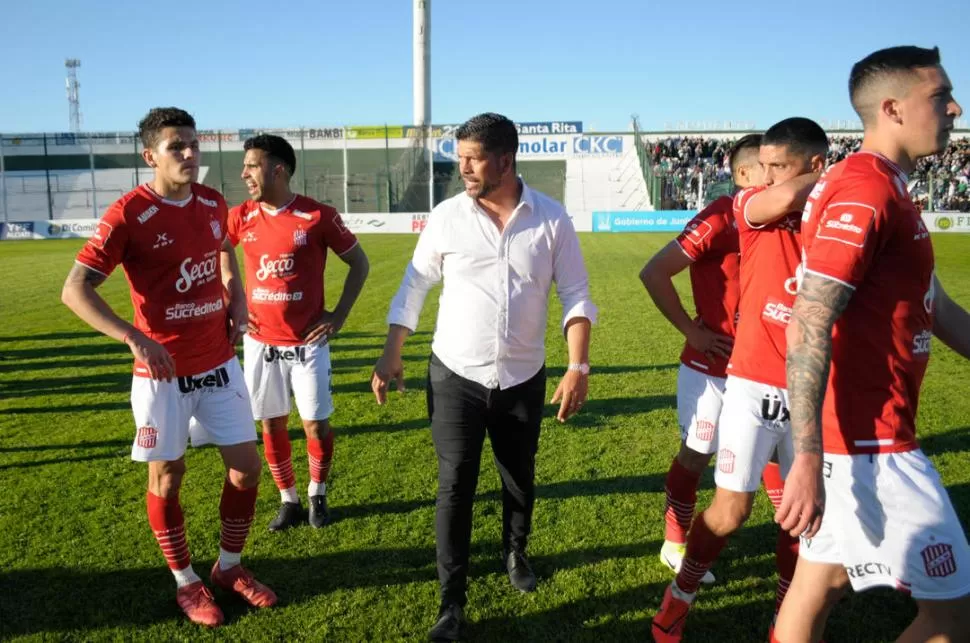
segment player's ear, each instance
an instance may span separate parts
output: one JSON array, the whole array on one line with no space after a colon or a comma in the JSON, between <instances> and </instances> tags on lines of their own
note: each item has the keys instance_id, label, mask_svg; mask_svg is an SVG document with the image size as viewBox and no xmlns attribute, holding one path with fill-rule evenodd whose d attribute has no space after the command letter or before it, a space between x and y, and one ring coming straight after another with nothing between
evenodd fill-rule
<instances>
[{"instance_id":1,"label":"player's ear","mask_svg":"<svg viewBox=\"0 0 970 643\"><path fill-rule=\"evenodd\" d=\"M152 168L156 167L156 164L154 158L153 150L149 148L145 148L142 152L142 157L145 162L148 166Z\"/></svg>"},{"instance_id":2,"label":"player's ear","mask_svg":"<svg viewBox=\"0 0 970 643\"><path fill-rule=\"evenodd\" d=\"M893 98L884 98L879 105L879 111L892 122L898 124L902 124L901 102Z\"/></svg>"},{"instance_id":3,"label":"player's ear","mask_svg":"<svg viewBox=\"0 0 970 643\"><path fill-rule=\"evenodd\" d=\"M826 156L825 154L816 154L811 157L810 164L813 173L818 173L822 172L825 168Z\"/></svg>"}]
</instances>

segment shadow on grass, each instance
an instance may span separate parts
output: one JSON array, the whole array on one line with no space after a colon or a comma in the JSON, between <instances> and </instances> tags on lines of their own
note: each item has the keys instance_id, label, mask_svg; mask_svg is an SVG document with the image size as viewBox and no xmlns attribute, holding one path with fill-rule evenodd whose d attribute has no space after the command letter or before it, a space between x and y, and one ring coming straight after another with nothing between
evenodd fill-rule
<instances>
[{"instance_id":1,"label":"shadow on grass","mask_svg":"<svg viewBox=\"0 0 970 643\"><path fill-rule=\"evenodd\" d=\"M966 426L959 428L937 432L931 435L925 436L918 436L919 443L923 451L929 456L947 452L958 452L970 450L970 426Z\"/></svg>"},{"instance_id":2,"label":"shadow on grass","mask_svg":"<svg viewBox=\"0 0 970 643\"><path fill-rule=\"evenodd\" d=\"M6 415L25 414L43 414L47 413L56 414L63 414L71 412L94 412L118 410L132 410L129 401L125 400L121 400L114 402L103 402L84 404L47 406L25 407L11 407L2 409L2 413Z\"/></svg>"},{"instance_id":3,"label":"shadow on grass","mask_svg":"<svg viewBox=\"0 0 970 643\"><path fill-rule=\"evenodd\" d=\"M18 372L31 372L46 369L97 369L108 367L130 365L134 362L130 354L128 357L67 360L62 359L43 361L32 360L26 363L16 363L0 364L0 373L5 372L13 373Z\"/></svg>"},{"instance_id":4,"label":"shadow on grass","mask_svg":"<svg viewBox=\"0 0 970 643\"><path fill-rule=\"evenodd\" d=\"M116 373L88 373L80 372L76 375L56 377L36 378L0 382L0 391L11 397L25 398L43 395L71 395L83 393L125 393L130 392L132 374L127 370Z\"/></svg>"},{"instance_id":5,"label":"shadow on grass","mask_svg":"<svg viewBox=\"0 0 970 643\"><path fill-rule=\"evenodd\" d=\"M92 330L90 331L76 331L32 334L15 336L0 336L0 342L39 341L62 340L90 339L104 336L100 333Z\"/></svg>"},{"instance_id":6,"label":"shadow on grass","mask_svg":"<svg viewBox=\"0 0 970 643\"><path fill-rule=\"evenodd\" d=\"M95 344L74 344L52 345L39 348L2 350L2 353L7 360L29 360L49 358L53 357L64 358L76 356L99 356L119 354L131 354L129 348L120 342L104 342ZM30 364L25 364L24 368L29 368Z\"/></svg>"}]
</instances>

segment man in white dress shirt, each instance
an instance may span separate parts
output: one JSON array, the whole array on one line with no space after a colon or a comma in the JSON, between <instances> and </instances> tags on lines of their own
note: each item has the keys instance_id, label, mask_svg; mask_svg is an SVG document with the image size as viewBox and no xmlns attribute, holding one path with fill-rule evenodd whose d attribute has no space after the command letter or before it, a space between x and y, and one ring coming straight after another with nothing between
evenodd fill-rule
<instances>
[{"instance_id":1,"label":"man in white dress shirt","mask_svg":"<svg viewBox=\"0 0 970 643\"><path fill-rule=\"evenodd\" d=\"M581 408L587 396L589 334L597 313L589 295L588 278L575 229L561 204L525 185L516 173L517 131L510 119L490 112L473 117L457 130L459 166L466 190L434 207L388 313L389 330L383 354L375 366L371 384L379 405L385 403L388 384L396 379L399 391L403 388L402 347L407 336L415 331L425 297L434 284L443 281L429 367L427 395L433 442L437 453L439 485L436 508L437 565L442 599L437 621L430 633L432 640L457 640L464 621L473 502L484 438L487 432L502 481L504 559L512 585L524 593L535 590L536 580L525 554L535 497L534 480L536 454L545 398L545 336L550 288L555 282L563 310L561 326L568 345L569 365L551 400L561 404L556 417L563 422Z\"/></svg>"}]
</instances>

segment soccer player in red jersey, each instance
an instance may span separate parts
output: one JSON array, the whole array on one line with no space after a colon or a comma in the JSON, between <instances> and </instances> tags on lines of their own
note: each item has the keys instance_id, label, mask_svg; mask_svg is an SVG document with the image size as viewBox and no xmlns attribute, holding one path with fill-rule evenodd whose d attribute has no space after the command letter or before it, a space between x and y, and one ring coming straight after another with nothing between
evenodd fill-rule
<instances>
[{"instance_id":1,"label":"soccer player in red jersey","mask_svg":"<svg viewBox=\"0 0 970 643\"><path fill-rule=\"evenodd\" d=\"M640 272L640 278L657 308L685 337L677 386L677 411L682 440L680 449L669 468L665 485L665 540L660 553L661 561L675 572L680 571L688 533L693 517L699 480L716 448L716 431L722 404L727 364L732 348L739 295L739 241L730 195L715 200L691 220L680 235L653 256ZM758 160L761 136L753 133L738 140L729 155L734 183L742 189L763 184L763 172ZM683 307L672 281L673 277L688 267L697 316L693 320ZM714 582L714 576L708 571L701 582Z\"/></svg>"},{"instance_id":2,"label":"soccer player in red jersey","mask_svg":"<svg viewBox=\"0 0 970 643\"><path fill-rule=\"evenodd\" d=\"M735 195L734 206L741 255L739 317L719 422L715 497L710 507L696 518L688 535L684 563L673 583L667 588L661 609L653 620L652 630L655 641L681 641L686 616L702 579L725 546L728 537L742 526L752 510L754 494L773 451L777 454L783 478L791 461L791 453L784 365L784 333L796 289L796 272L800 259L799 231L800 209L825 161L828 145L826 134L813 120L792 117L773 125L762 137L759 159L764 171L765 186L745 189ZM797 541L782 532L776 554L779 571L778 606L793 574L797 555Z\"/></svg>"},{"instance_id":3,"label":"soccer player in red jersey","mask_svg":"<svg viewBox=\"0 0 970 643\"><path fill-rule=\"evenodd\" d=\"M965 641L970 634L970 545L932 462L921 452L915 434L919 393L934 336L965 358L970 358L970 315L947 296L935 274L931 238L907 190L907 177L920 158L943 152L955 119L962 115L937 50L906 46L877 51L855 64L849 78L850 101L864 123L862 150L830 168L818 183L803 211L804 273L788 329L787 367L795 457L776 521L803 540L795 578L776 625L775 640L789 642L819 641L832 606L850 585L857 591L880 585L897 588L916 599L919 613L898 641Z\"/></svg>"},{"instance_id":4,"label":"soccer player in red jersey","mask_svg":"<svg viewBox=\"0 0 970 643\"><path fill-rule=\"evenodd\" d=\"M269 529L275 532L301 523L305 515L296 490L287 425L292 391L306 433L310 480L308 491L310 525L319 529L330 521L325 488L334 450L334 435L328 419L333 412L329 339L341 329L367 278L368 258L335 209L291 191L289 183L297 165L293 147L281 136L262 134L246 140L242 176L252 197L229 213L228 238L233 246L243 244L250 326L244 340L244 366L255 418L262 422L266 458L283 502ZM329 247L350 267L342 293L332 312L324 309L324 271Z\"/></svg>"},{"instance_id":5,"label":"soccer player in red jersey","mask_svg":"<svg viewBox=\"0 0 970 643\"><path fill-rule=\"evenodd\" d=\"M275 605L276 595L240 565L240 556L253 519L261 468L249 398L233 344L246 327L245 300L235 258L224 243L228 209L220 193L197 183L200 156L194 118L179 108L155 108L138 124L145 162L154 169L154 180L133 190L111 205L77 258L64 286L61 300L94 329L128 345L135 358L131 400L136 429L131 459L148 463L147 511L150 525L177 582L177 601L190 620L210 627L223 623L223 615L210 592L192 568L179 497L186 445L217 444L227 470L220 505L221 531L219 558L211 571L212 583L238 594L256 608ZM134 325L119 318L95 290L120 263L128 280L135 313Z\"/></svg>"}]
</instances>

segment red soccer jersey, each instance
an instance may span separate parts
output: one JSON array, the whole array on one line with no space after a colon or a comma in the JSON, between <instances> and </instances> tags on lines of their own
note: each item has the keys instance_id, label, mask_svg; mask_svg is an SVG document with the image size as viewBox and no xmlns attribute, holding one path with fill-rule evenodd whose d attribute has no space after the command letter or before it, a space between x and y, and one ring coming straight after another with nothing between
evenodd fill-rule
<instances>
[{"instance_id":1,"label":"red soccer jersey","mask_svg":"<svg viewBox=\"0 0 970 643\"><path fill-rule=\"evenodd\" d=\"M822 411L824 451L841 454L901 452L917 448L915 428L920 386L928 363L933 323L933 283L934 257L929 233L908 193L905 174L886 158L862 151L831 167L820 180L804 209L805 270L844 283L855 290L846 308L834 326L831 369Z\"/></svg>"},{"instance_id":2,"label":"red soccer jersey","mask_svg":"<svg viewBox=\"0 0 970 643\"><path fill-rule=\"evenodd\" d=\"M267 344L289 346L303 344L302 337L309 326L320 318L324 309L324 294L323 277L329 247L340 256L357 245L357 239L344 225L340 216L334 208L298 194L289 204L275 211L267 209L252 201L247 201L231 209L227 235L233 245L243 244L249 313L257 329L251 336Z\"/></svg>"},{"instance_id":3,"label":"red soccer jersey","mask_svg":"<svg viewBox=\"0 0 970 643\"><path fill-rule=\"evenodd\" d=\"M730 374L767 385L786 388L786 373L785 369L786 347L785 330L789 321L797 287L796 273L800 265L800 213L791 213L772 223L756 226L749 224L745 212L750 199L766 187L744 189L734 197L734 215L740 239L740 291L739 318L733 352L728 368Z\"/></svg>"},{"instance_id":4,"label":"red soccer jersey","mask_svg":"<svg viewBox=\"0 0 970 643\"><path fill-rule=\"evenodd\" d=\"M732 197L724 196L714 201L692 219L675 241L692 261L690 268L690 279L697 315L707 328L731 337L735 335L735 324L739 295L739 239L732 212ZM717 358L712 362L702 353L686 343L680 360L686 366L716 377L725 377L728 358Z\"/></svg>"},{"instance_id":5,"label":"red soccer jersey","mask_svg":"<svg viewBox=\"0 0 970 643\"><path fill-rule=\"evenodd\" d=\"M227 208L221 193L202 185L194 183L189 201L181 206L161 198L145 185L139 186L111 205L99 223L93 235L77 255L77 262L107 276L121 263L129 284L135 316L134 326L167 349L175 361L177 377L195 375L214 368L235 355L227 334L227 313L221 276L219 252L225 236ZM149 372L145 365L136 361L134 375L149 377Z\"/></svg>"}]
</instances>

